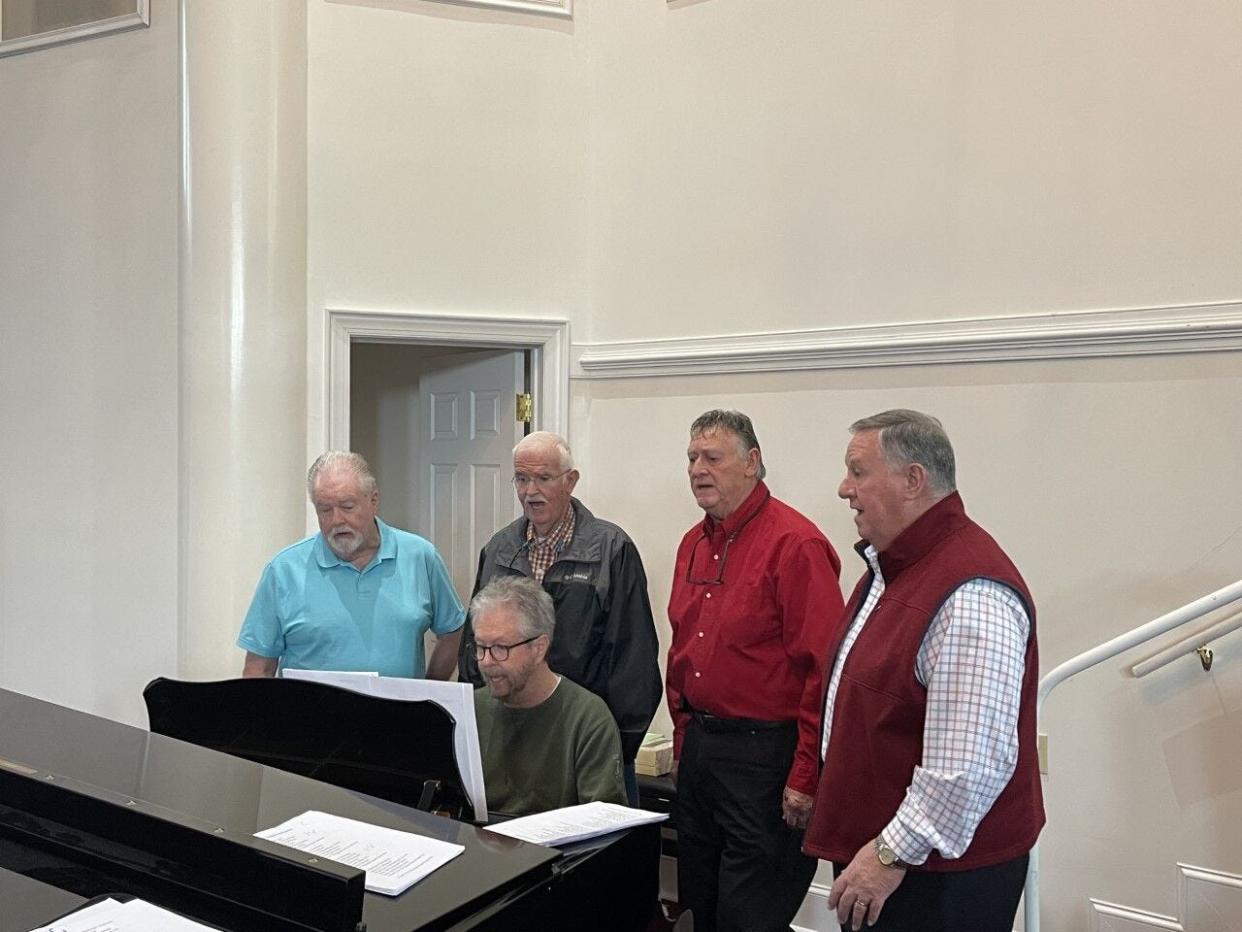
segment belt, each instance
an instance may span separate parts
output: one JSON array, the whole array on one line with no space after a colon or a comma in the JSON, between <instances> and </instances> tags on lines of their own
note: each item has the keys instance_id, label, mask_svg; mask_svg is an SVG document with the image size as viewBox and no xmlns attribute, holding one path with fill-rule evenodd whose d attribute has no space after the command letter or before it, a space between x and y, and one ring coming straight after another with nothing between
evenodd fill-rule
<instances>
[{"instance_id":1,"label":"belt","mask_svg":"<svg viewBox=\"0 0 1242 932\"><path fill-rule=\"evenodd\" d=\"M716 716L693 708L683 701L683 707L704 732L713 733L753 733L759 731L788 730L796 730L797 721L775 721L744 718L729 718Z\"/></svg>"}]
</instances>

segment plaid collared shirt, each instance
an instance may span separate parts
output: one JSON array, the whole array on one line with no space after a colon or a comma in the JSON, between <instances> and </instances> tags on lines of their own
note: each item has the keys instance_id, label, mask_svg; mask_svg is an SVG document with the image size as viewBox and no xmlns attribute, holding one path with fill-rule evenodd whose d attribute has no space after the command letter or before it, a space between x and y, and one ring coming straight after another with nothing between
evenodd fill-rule
<instances>
[{"instance_id":1,"label":"plaid collared shirt","mask_svg":"<svg viewBox=\"0 0 1242 932\"><path fill-rule=\"evenodd\" d=\"M534 579L541 584L547 571L571 539L575 528L575 515L572 503L570 503L563 518L553 528L547 537L541 539L537 537L533 523L527 521L526 538L529 543L528 557Z\"/></svg>"},{"instance_id":2,"label":"plaid collared shirt","mask_svg":"<svg viewBox=\"0 0 1242 932\"><path fill-rule=\"evenodd\" d=\"M881 834L888 845L907 863L922 864L933 848L946 858L958 857L967 849L978 825L1014 773L1018 752L1017 722L1030 622L1020 598L1009 588L991 579L974 579L956 589L933 618L916 657L915 676L928 689L922 763L916 768L906 798ZM840 648L827 688L820 757L826 756L837 689L846 657L886 588L875 549L869 546L864 554L874 574L871 587Z\"/></svg>"}]
</instances>

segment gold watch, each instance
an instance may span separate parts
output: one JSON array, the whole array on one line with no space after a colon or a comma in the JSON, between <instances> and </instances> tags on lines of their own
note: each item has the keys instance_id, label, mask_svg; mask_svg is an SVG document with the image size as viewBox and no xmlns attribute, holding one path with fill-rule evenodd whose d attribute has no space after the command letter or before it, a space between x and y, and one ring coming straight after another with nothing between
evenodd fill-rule
<instances>
[{"instance_id":1,"label":"gold watch","mask_svg":"<svg viewBox=\"0 0 1242 932\"><path fill-rule=\"evenodd\" d=\"M884 842L881 836L877 836L874 842L875 853L880 863L885 867L894 868L906 869L910 866L898 857L895 851Z\"/></svg>"}]
</instances>

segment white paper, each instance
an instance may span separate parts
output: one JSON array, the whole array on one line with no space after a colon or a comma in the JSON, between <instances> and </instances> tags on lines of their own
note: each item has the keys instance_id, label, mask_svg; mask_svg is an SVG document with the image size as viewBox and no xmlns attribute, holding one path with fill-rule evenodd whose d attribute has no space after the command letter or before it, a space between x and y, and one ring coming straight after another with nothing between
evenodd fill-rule
<instances>
[{"instance_id":1,"label":"white paper","mask_svg":"<svg viewBox=\"0 0 1242 932\"><path fill-rule=\"evenodd\" d=\"M136 899L123 903L114 899L107 899L72 914L49 925L39 927L31 932L194 932L211 931L211 927L203 925L170 912L143 900Z\"/></svg>"},{"instance_id":2,"label":"white paper","mask_svg":"<svg viewBox=\"0 0 1242 932\"><path fill-rule=\"evenodd\" d=\"M365 887L368 891L396 896L463 852L464 846L316 811L308 811L275 827L255 833L257 837L366 871Z\"/></svg>"},{"instance_id":3,"label":"white paper","mask_svg":"<svg viewBox=\"0 0 1242 932\"><path fill-rule=\"evenodd\" d=\"M498 833L524 841L546 845L561 845L609 833L634 826L667 820L668 815L605 802L592 802L514 819L488 827L488 831Z\"/></svg>"},{"instance_id":4,"label":"white paper","mask_svg":"<svg viewBox=\"0 0 1242 932\"><path fill-rule=\"evenodd\" d=\"M286 678L316 681L383 698L411 701L432 701L444 708L455 720L454 739L455 755L467 795L473 803L475 820L483 824L488 820L488 813L472 686L466 683L379 676L367 673L287 669L282 672Z\"/></svg>"}]
</instances>

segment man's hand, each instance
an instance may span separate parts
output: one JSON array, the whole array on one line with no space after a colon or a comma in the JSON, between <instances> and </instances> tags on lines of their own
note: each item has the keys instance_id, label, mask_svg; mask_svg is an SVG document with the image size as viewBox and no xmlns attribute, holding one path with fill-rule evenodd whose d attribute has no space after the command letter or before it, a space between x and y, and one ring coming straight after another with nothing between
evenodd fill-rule
<instances>
[{"instance_id":1,"label":"man's hand","mask_svg":"<svg viewBox=\"0 0 1242 932\"><path fill-rule=\"evenodd\" d=\"M782 806L782 814L785 822L789 827L797 829L805 829L813 802L813 797L786 786L783 793Z\"/></svg>"},{"instance_id":2,"label":"man's hand","mask_svg":"<svg viewBox=\"0 0 1242 932\"><path fill-rule=\"evenodd\" d=\"M907 872L904 868L884 866L877 858L873 841L868 841L856 854L850 863L832 885L828 898L828 907L835 910L842 929L860 930L864 923L869 926L876 922L888 897L897 889Z\"/></svg>"}]
</instances>

